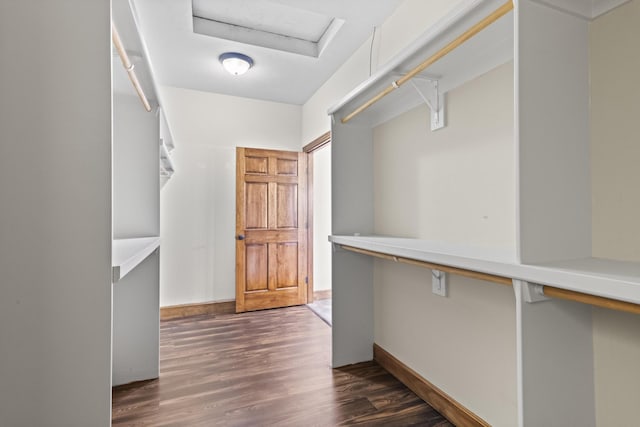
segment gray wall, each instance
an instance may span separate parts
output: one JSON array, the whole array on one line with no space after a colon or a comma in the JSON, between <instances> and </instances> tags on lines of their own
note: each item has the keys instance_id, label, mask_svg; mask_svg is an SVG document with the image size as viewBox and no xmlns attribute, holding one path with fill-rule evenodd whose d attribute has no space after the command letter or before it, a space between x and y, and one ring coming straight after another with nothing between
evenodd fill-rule
<instances>
[{"instance_id":1,"label":"gray wall","mask_svg":"<svg viewBox=\"0 0 640 427\"><path fill-rule=\"evenodd\" d=\"M111 316L111 171L110 2L106 0L67 0L63 2L3 0L0 6L0 190L0 426L106 426L110 424Z\"/></svg>"},{"instance_id":2,"label":"gray wall","mask_svg":"<svg viewBox=\"0 0 640 427\"><path fill-rule=\"evenodd\" d=\"M160 232L159 211L160 207L159 178L159 118L155 112L146 112L137 96L115 93L113 99L113 234L115 239L141 237L158 236ZM112 66L122 67L119 61Z\"/></svg>"}]
</instances>

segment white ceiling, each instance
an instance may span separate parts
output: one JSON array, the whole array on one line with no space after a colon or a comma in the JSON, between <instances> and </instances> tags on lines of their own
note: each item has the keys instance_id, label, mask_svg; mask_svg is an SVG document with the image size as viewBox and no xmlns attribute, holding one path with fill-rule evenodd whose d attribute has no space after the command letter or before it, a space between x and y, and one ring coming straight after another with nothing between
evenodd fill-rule
<instances>
[{"instance_id":1,"label":"white ceiling","mask_svg":"<svg viewBox=\"0 0 640 427\"><path fill-rule=\"evenodd\" d=\"M400 4L401 0L131 0L157 84L300 105L306 102L310 97L370 36L375 26L379 26ZM242 76L232 76L224 70L218 60L219 55L229 51L243 53L253 58L255 66Z\"/></svg>"}]
</instances>

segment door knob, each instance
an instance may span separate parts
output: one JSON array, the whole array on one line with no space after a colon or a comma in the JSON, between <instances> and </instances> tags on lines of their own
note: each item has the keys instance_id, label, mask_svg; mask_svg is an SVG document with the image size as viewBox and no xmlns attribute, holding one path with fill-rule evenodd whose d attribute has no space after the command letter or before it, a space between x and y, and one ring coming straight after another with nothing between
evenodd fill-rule
<instances>
[{"instance_id":1,"label":"door knob","mask_svg":"<svg viewBox=\"0 0 640 427\"><path fill-rule=\"evenodd\" d=\"M238 235L237 238L237 240L244 240L245 238L245 236L243 235Z\"/></svg>"}]
</instances>

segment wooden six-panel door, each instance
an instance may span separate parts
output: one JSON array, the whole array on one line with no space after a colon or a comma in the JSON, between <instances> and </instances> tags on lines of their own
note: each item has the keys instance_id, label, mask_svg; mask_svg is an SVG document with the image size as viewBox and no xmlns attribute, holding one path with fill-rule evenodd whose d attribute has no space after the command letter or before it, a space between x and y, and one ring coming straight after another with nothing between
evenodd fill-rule
<instances>
[{"instance_id":1,"label":"wooden six-panel door","mask_svg":"<svg viewBox=\"0 0 640 427\"><path fill-rule=\"evenodd\" d=\"M236 203L236 312L241 312L303 304L307 303L307 229L306 157L304 153L244 148L237 148Z\"/></svg>"}]
</instances>

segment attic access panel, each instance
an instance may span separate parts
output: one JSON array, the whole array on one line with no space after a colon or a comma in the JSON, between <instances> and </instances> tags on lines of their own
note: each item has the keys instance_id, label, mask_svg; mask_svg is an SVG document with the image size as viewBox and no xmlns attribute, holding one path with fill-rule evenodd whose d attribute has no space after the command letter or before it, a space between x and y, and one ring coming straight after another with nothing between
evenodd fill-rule
<instances>
[{"instance_id":1,"label":"attic access panel","mask_svg":"<svg viewBox=\"0 0 640 427\"><path fill-rule=\"evenodd\" d=\"M271 0L192 0L193 32L199 34L313 57L319 57L322 52L343 24L344 20L301 8L292 6Z\"/></svg>"}]
</instances>

